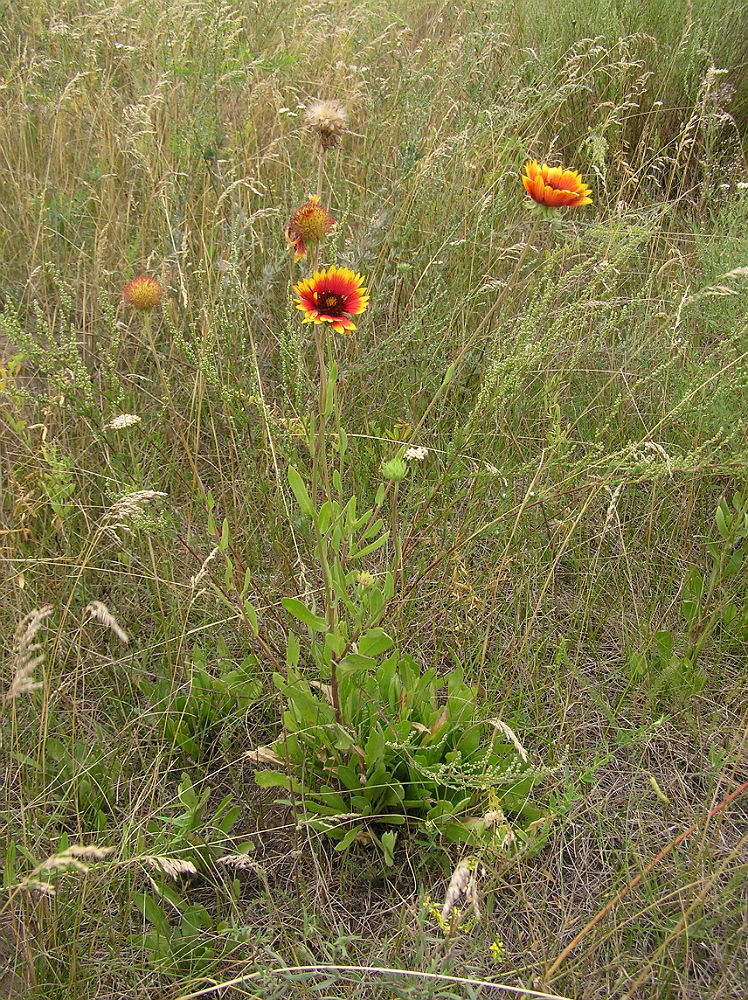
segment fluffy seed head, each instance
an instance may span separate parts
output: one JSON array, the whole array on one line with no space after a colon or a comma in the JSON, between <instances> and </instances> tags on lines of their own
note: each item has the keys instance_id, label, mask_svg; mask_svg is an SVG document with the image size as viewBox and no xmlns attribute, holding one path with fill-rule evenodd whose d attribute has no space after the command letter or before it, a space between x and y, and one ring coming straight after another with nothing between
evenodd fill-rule
<instances>
[{"instance_id":1,"label":"fluffy seed head","mask_svg":"<svg viewBox=\"0 0 748 1000\"><path fill-rule=\"evenodd\" d=\"M348 114L344 106L335 100L316 100L308 108L305 115L305 126L317 136L323 149L327 150L339 145L342 137L347 128Z\"/></svg>"}]
</instances>

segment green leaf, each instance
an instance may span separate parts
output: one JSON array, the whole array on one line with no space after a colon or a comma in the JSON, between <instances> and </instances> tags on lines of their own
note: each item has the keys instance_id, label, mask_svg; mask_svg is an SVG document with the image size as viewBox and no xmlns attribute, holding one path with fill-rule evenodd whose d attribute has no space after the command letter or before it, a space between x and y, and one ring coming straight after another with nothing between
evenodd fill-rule
<instances>
[{"instance_id":1,"label":"green leaf","mask_svg":"<svg viewBox=\"0 0 748 1000\"><path fill-rule=\"evenodd\" d=\"M330 501L326 501L322 506L317 516L317 522L320 533L324 535L330 523L332 511L332 506Z\"/></svg>"},{"instance_id":2,"label":"green leaf","mask_svg":"<svg viewBox=\"0 0 748 1000\"><path fill-rule=\"evenodd\" d=\"M370 611L373 617L376 617L384 606L385 600L383 593L376 585L372 585L368 591L368 599Z\"/></svg>"},{"instance_id":3,"label":"green leaf","mask_svg":"<svg viewBox=\"0 0 748 1000\"><path fill-rule=\"evenodd\" d=\"M357 824L350 829L335 847L335 851L343 852L349 848L363 828L361 824Z\"/></svg>"},{"instance_id":4,"label":"green leaf","mask_svg":"<svg viewBox=\"0 0 748 1000\"><path fill-rule=\"evenodd\" d=\"M146 920L163 934L168 936L169 928L169 923L164 912L151 895L146 892L136 893L133 898L133 902L135 906Z\"/></svg>"},{"instance_id":5,"label":"green leaf","mask_svg":"<svg viewBox=\"0 0 748 1000\"><path fill-rule=\"evenodd\" d=\"M219 544L219 550L224 553L227 550L229 542L229 527L228 520L224 518L222 526L221 538Z\"/></svg>"},{"instance_id":6,"label":"green leaf","mask_svg":"<svg viewBox=\"0 0 748 1000\"><path fill-rule=\"evenodd\" d=\"M255 636L257 636L259 631L256 611L251 602L245 599L243 603L245 613Z\"/></svg>"},{"instance_id":7,"label":"green leaf","mask_svg":"<svg viewBox=\"0 0 748 1000\"><path fill-rule=\"evenodd\" d=\"M661 630L656 633L654 637L655 644L660 658L663 664L668 662L672 654L674 643L671 633L667 630Z\"/></svg>"},{"instance_id":8,"label":"green leaf","mask_svg":"<svg viewBox=\"0 0 748 1000\"><path fill-rule=\"evenodd\" d=\"M379 549L387 542L389 535L389 530L373 542L359 550L355 552L351 552L351 558L357 560Z\"/></svg>"},{"instance_id":9,"label":"green leaf","mask_svg":"<svg viewBox=\"0 0 748 1000\"><path fill-rule=\"evenodd\" d=\"M344 637L339 632L335 631L326 633L324 641L326 647L337 658L341 656L346 644Z\"/></svg>"},{"instance_id":10,"label":"green leaf","mask_svg":"<svg viewBox=\"0 0 748 1000\"><path fill-rule=\"evenodd\" d=\"M361 788L361 784L359 778L359 772L349 765L341 764L337 768L338 777L341 782L348 790L353 791L360 792Z\"/></svg>"},{"instance_id":11,"label":"green leaf","mask_svg":"<svg viewBox=\"0 0 748 1000\"><path fill-rule=\"evenodd\" d=\"M725 566L724 573L725 577L729 578L737 575L741 567L743 560L743 548L738 546L734 551Z\"/></svg>"},{"instance_id":12,"label":"green leaf","mask_svg":"<svg viewBox=\"0 0 748 1000\"><path fill-rule=\"evenodd\" d=\"M719 531L724 539L728 539L730 536L730 530L733 518L730 512L725 513L725 507L720 503L715 512L715 520Z\"/></svg>"},{"instance_id":13,"label":"green leaf","mask_svg":"<svg viewBox=\"0 0 748 1000\"><path fill-rule=\"evenodd\" d=\"M241 806L234 806L228 810L216 827L224 833L228 834L243 811Z\"/></svg>"},{"instance_id":14,"label":"green leaf","mask_svg":"<svg viewBox=\"0 0 748 1000\"><path fill-rule=\"evenodd\" d=\"M382 528L384 523L382 518L378 518L364 529L361 535L361 540L364 541L376 535Z\"/></svg>"},{"instance_id":15,"label":"green leaf","mask_svg":"<svg viewBox=\"0 0 748 1000\"><path fill-rule=\"evenodd\" d=\"M315 517L315 510L304 483L300 475L294 466L289 466L288 471L288 481L300 509L303 514L311 517Z\"/></svg>"},{"instance_id":16,"label":"green leaf","mask_svg":"<svg viewBox=\"0 0 748 1000\"><path fill-rule=\"evenodd\" d=\"M394 849L397 836L395 831L388 830L382 834L380 841L380 845L383 853L385 865L389 867L394 866Z\"/></svg>"},{"instance_id":17,"label":"green leaf","mask_svg":"<svg viewBox=\"0 0 748 1000\"><path fill-rule=\"evenodd\" d=\"M299 720L306 726L313 726L332 721L334 714L332 707L320 698L310 692L306 684L298 684L286 686L285 693L286 697L293 708Z\"/></svg>"},{"instance_id":18,"label":"green leaf","mask_svg":"<svg viewBox=\"0 0 748 1000\"><path fill-rule=\"evenodd\" d=\"M282 599L282 604L286 611L298 620L315 631L327 631L328 626L325 619L315 614L300 601L294 598L286 597Z\"/></svg>"},{"instance_id":19,"label":"green leaf","mask_svg":"<svg viewBox=\"0 0 748 1000\"><path fill-rule=\"evenodd\" d=\"M289 779L287 775L274 771L257 771L255 774L255 781L260 788L272 788L277 787L285 789L287 791L291 790Z\"/></svg>"},{"instance_id":20,"label":"green leaf","mask_svg":"<svg viewBox=\"0 0 748 1000\"><path fill-rule=\"evenodd\" d=\"M350 653L338 662L338 667L343 669L343 674L348 673L373 670L376 666L376 661L370 657L362 655L358 653Z\"/></svg>"},{"instance_id":21,"label":"green leaf","mask_svg":"<svg viewBox=\"0 0 748 1000\"><path fill-rule=\"evenodd\" d=\"M366 764L369 769L373 768L383 760L385 752L385 742L384 735L378 723L375 723L372 727L364 748Z\"/></svg>"},{"instance_id":22,"label":"green leaf","mask_svg":"<svg viewBox=\"0 0 748 1000\"><path fill-rule=\"evenodd\" d=\"M300 653L300 643L296 635L291 631L289 631L287 638L286 665L293 670L298 664Z\"/></svg>"},{"instance_id":23,"label":"green leaf","mask_svg":"<svg viewBox=\"0 0 748 1000\"><path fill-rule=\"evenodd\" d=\"M359 653L365 656L375 657L391 648L393 644L392 639L378 626L367 631L358 641L358 647Z\"/></svg>"}]
</instances>

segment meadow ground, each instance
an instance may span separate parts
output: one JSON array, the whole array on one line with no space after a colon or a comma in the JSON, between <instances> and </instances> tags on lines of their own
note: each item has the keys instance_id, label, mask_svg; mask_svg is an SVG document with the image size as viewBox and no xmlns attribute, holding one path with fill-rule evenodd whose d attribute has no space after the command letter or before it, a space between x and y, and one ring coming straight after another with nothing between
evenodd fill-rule
<instances>
[{"instance_id":1,"label":"meadow ground","mask_svg":"<svg viewBox=\"0 0 748 1000\"><path fill-rule=\"evenodd\" d=\"M286 0L18 0L0 23L0 759L2 763L0 995L40 998L533 997L742 1000L748 992L748 215L746 11L732 0L552 3ZM291 290L318 262L365 275L369 298L350 336L302 320ZM534 215L519 176L531 158L581 171L593 204ZM283 230L314 191L338 226L298 263ZM305 122L317 97L347 108L326 152ZM144 273L159 282L164 298L149 311L124 301L125 283Z\"/></svg>"}]
</instances>

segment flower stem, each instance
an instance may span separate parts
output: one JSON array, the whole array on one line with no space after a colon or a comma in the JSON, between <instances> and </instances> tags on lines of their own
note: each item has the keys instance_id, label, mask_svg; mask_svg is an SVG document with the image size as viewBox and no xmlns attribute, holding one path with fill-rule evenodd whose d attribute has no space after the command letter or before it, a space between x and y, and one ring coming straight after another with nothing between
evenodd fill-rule
<instances>
[{"instance_id":1,"label":"flower stem","mask_svg":"<svg viewBox=\"0 0 748 1000\"><path fill-rule=\"evenodd\" d=\"M317 198L321 199L324 173L324 166L326 151L324 147L320 145L320 150L318 166L318 170L316 190L316 194Z\"/></svg>"},{"instance_id":2,"label":"flower stem","mask_svg":"<svg viewBox=\"0 0 748 1000\"><path fill-rule=\"evenodd\" d=\"M394 550L394 588L396 590L403 571L401 539L400 538L398 522L398 505L399 483L395 482L393 487L391 501L391 527Z\"/></svg>"},{"instance_id":3,"label":"flower stem","mask_svg":"<svg viewBox=\"0 0 748 1000\"><path fill-rule=\"evenodd\" d=\"M317 429L312 451L313 462L312 471L312 501L316 511L321 478L326 500L331 501L327 457L326 424L327 396L328 383L323 340L324 334L315 330L315 340L319 365L319 376L320 380ZM327 540L320 529L319 517L315 513L314 520L315 541L324 585L325 617L331 632L335 630L337 617ZM336 720L341 722L336 665L334 657L331 663L331 691Z\"/></svg>"}]
</instances>

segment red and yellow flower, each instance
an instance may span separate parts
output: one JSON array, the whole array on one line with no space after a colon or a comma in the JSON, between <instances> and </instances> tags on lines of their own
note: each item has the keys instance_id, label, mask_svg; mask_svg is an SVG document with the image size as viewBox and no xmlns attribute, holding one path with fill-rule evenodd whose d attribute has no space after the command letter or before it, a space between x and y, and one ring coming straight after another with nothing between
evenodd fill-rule
<instances>
[{"instance_id":1,"label":"red and yellow flower","mask_svg":"<svg viewBox=\"0 0 748 1000\"><path fill-rule=\"evenodd\" d=\"M310 196L307 202L293 213L285 234L289 245L294 249L296 262L307 256L307 244L316 243L335 230L337 223L320 204L320 199L316 196Z\"/></svg>"},{"instance_id":2,"label":"red and yellow flower","mask_svg":"<svg viewBox=\"0 0 748 1000\"><path fill-rule=\"evenodd\" d=\"M128 282L123 291L123 297L128 304L139 310L150 310L161 302L163 291L161 286L157 280L151 277L141 275Z\"/></svg>"},{"instance_id":3,"label":"red and yellow flower","mask_svg":"<svg viewBox=\"0 0 748 1000\"><path fill-rule=\"evenodd\" d=\"M590 196L591 190L582 180L580 172L567 170L562 167L552 167L544 163L540 164L534 159L525 164L525 172L522 178L525 189L532 199L540 205L550 208L565 206L573 207L591 204L592 200Z\"/></svg>"},{"instance_id":4,"label":"red and yellow flower","mask_svg":"<svg viewBox=\"0 0 748 1000\"><path fill-rule=\"evenodd\" d=\"M297 296L296 307L304 313L304 323L312 322L316 324L331 323L334 331L341 333L349 333L357 329L351 317L361 313L366 309L369 299L363 276L347 268L334 266L314 272L313 276L299 281L293 289Z\"/></svg>"}]
</instances>

